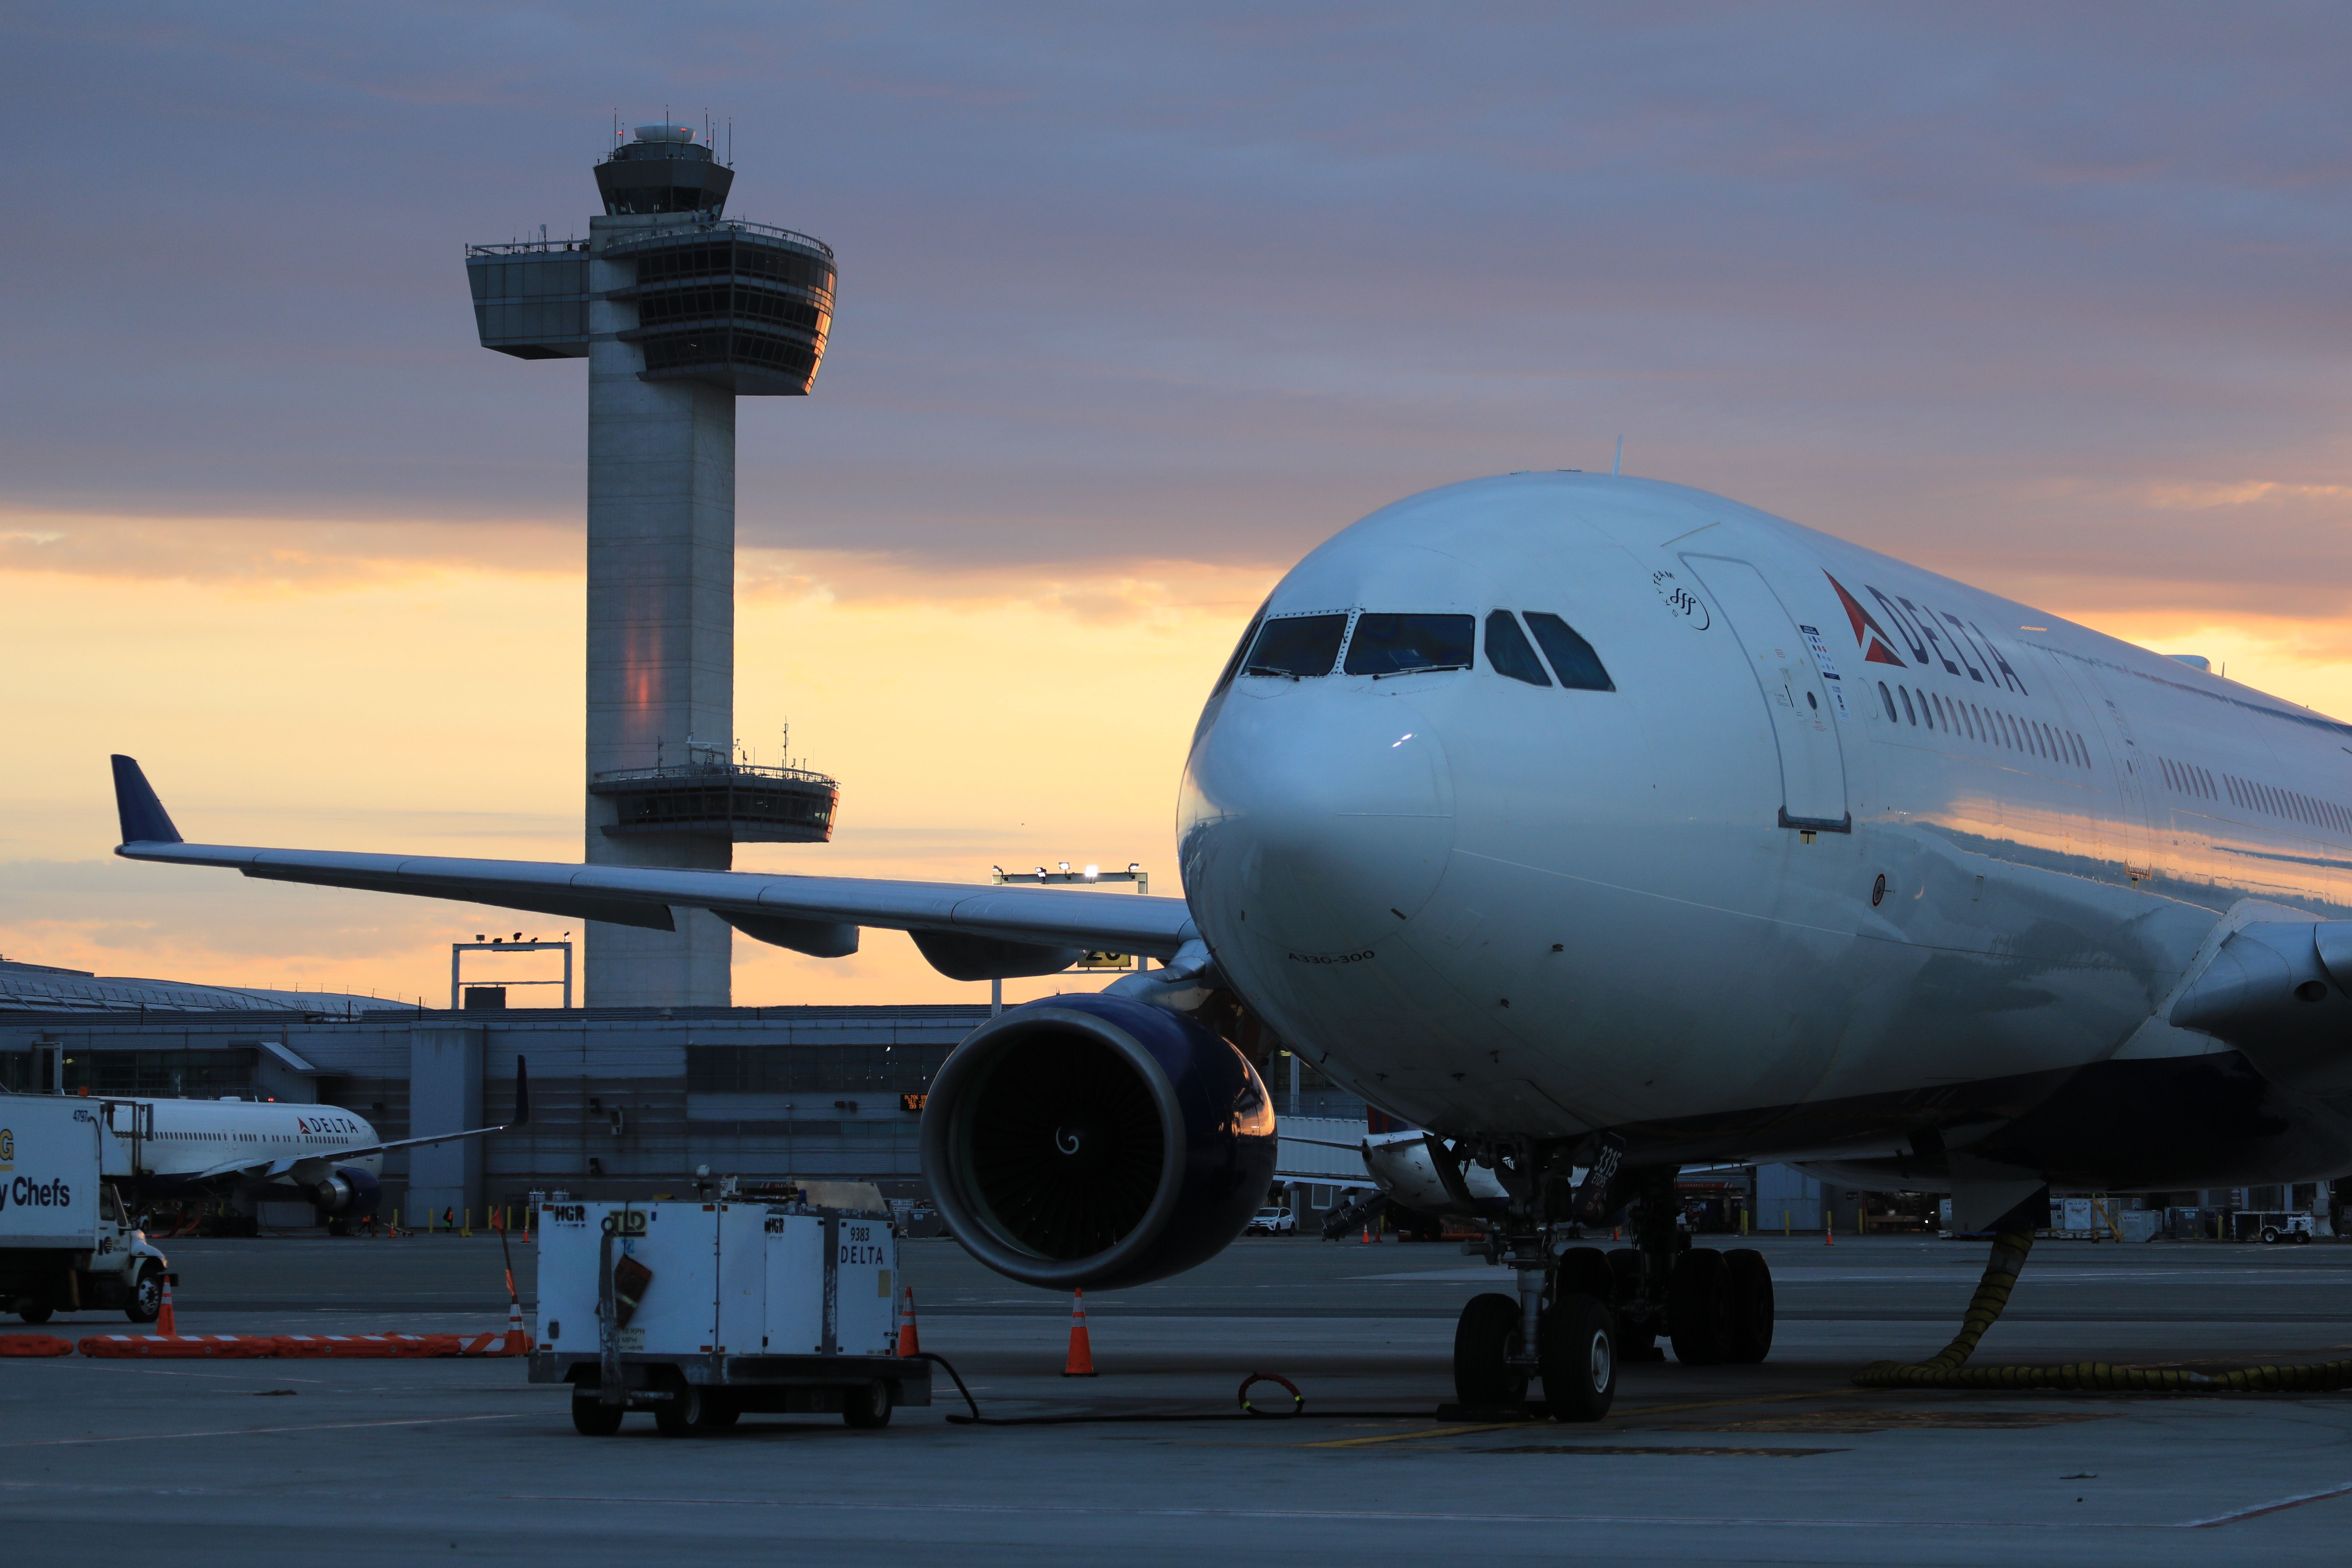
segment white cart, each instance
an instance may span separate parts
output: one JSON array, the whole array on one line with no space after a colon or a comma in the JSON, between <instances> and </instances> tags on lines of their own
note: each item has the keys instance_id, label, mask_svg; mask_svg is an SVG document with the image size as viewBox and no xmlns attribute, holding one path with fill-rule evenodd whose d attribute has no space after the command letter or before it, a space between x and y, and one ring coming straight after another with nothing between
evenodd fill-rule
<instances>
[{"instance_id":1,"label":"white cart","mask_svg":"<svg viewBox=\"0 0 2352 1568\"><path fill-rule=\"evenodd\" d=\"M530 1364L530 1382L571 1384L574 1426L584 1435L610 1435L629 1409L651 1410L661 1431L673 1436L731 1425L743 1413L840 1413L851 1426L883 1426L896 1405L930 1404L929 1363L896 1355L899 1299L895 1236L878 1191L869 1184L766 1184L729 1181L710 1201L542 1203L539 1211L539 1334Z\"/></svg>"}]
</instances>

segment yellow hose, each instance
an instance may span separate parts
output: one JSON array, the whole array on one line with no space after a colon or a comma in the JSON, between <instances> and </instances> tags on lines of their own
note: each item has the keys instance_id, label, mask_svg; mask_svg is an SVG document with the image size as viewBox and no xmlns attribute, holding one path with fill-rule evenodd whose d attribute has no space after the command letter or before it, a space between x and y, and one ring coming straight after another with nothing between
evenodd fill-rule
<instances>
[{"instance_id":1,"label":"yellow hose","mask_svg":"<svg viewBox=\"0 0 2352 1568\"><path fill-rule=\"evenodd\" d=\"M2323 1392L2352 1387L2352 1360L2294 1365L2261 1365L2217 1374L2126 1366L2102 1363L2075 1363L2044 1366L1966 1366L1980 1339L2004 1311L2033 1241L2030 1232L1997 1235L1986 1268L1957 1335L1937 1355L1917 1363L1877 1363L1864 1369L1852 1380L1859 1386L1877 1388L2021 1389L2146 1392L2190 1390L2236 1392Z\"/></svg>"}]
</instances>

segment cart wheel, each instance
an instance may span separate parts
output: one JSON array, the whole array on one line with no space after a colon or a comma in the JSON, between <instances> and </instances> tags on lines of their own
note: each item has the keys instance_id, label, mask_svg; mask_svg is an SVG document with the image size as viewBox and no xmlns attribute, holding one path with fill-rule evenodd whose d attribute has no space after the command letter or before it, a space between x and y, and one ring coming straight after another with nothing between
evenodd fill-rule
<instances>
[{"instance_id":1,"label":"cart wheel","mask_svg":"<svg viewBox=\"0 0 2352 1568\"><path fill-rule=\"evenodd\" d=\"M844 1420L852 1428L873 1429L886 1426L891 1418L892 1407L889 1390L887 1384L877 1382L844 1390Z\"/></svg>"},{"instance_id":2,"label":"cart wheel","mask_svg":"<svg viewBox=\"0 0 2352 1568\"><path fill-rule=\"evenodd\" d=\"M2276 1244L2279 1238L2279 1233L2275 1228L2266 1226L2262 1228L2260 1235L2260 1240L2264 1244Z\"/></svg>"},{"instance_id":3,"label":"cart wheel","mask_svg":"<svg viewBox=\"0 0 2352 1568\"><path fill-rule=\"evenodd\" d=\"M34 1298L26 1298L19 1302L16 1311L21 1320L29 1324L39 1324L47 1322L53 1316L54 1307L47 1301Z\"/></svg>"},{"instance_id":4,"label":"cart wheel","mask_svg":"<svg viewBox=\"0 0 2352 1568\"><path fill-rule=\"evenodd\" d=\"M623 1406L604 1405L593 1390L583 1391L575 1390L571 1404L572 1424L579 1434L591 1436L609 1436L619 1431L625 1411Z\"/></svg>"},{"instance_id":5,"label":"cart wheel","mask_svg":"<svg viewBox=\"0 0 2352 1568\"><path fill-rule=\"evenodd\" d=\"M688 1383L674 1388L672 1397L655 1406L656 1428L666 1436L688 1436L708 1426L710 1404L701 1385Z\"/></svg>"}]
</instances>

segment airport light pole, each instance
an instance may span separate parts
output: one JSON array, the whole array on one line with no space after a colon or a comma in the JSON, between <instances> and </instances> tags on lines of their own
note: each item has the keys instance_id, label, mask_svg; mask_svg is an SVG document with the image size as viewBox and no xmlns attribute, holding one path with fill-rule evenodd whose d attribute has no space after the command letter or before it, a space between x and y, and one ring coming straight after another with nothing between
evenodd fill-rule
<instances>
[{"instance_id":1,"label":"airport light pole","mask_svg":"<svg viewBox=\"0 0 2352 1568\"><path fill-rule=\"evenodd\" d=\"M1105 871L1097 864L1087 864L1075 870L1070 861L1057 861L1057 869L1050 871L1042 864L1030 872L1007 872L1000 866L992 866L992 885L1092 885L1105 883L1129 883L1138 894L1149 894L1149 873L1137 862L1129 862L1124 870ZM1102 951L1087 951L1066 973L1082 972L1139 971L1149 966L1149 959L1139 955ZM1003 1009L1001 978L992 978L991 1017L1000 1016Z\"/></svg>"}]
</instances>

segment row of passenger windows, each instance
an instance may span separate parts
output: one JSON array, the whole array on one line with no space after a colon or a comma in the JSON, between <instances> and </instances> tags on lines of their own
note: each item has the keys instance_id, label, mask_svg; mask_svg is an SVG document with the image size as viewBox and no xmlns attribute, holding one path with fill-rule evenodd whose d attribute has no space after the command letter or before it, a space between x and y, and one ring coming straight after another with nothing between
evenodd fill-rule
<instances>
[{"instance_id":1,"label":"row of passenger windows","mask_svg":"<svg viewBox=\"0 0 2352 1568\"><path fill-rule=\"evenodd\" d=\"M1979 742L2000 745L2066 765L2087 769L2092 765L2085 744L2079 734L2031 719L2021 719L2001 710L1900 686L1892 689L1882 680L1877 685L1888 721L1964 735Z\"/></svg>"},{"instance_id":2,"label":"row of passenger windows","mask_svg":"<svg viewBox=\"0 0 2352 1568\"><path fill-rule=\"evenodd\" d=\"M2343 833L2352 833L2352 813L2337 804L2225 773L2222 778L2234 805L2296 821L2314 827L2324 827Z\"/></svg>"},{"instance_id":3,"label":"row of passenger windows","mask_svg":"<svg viewBox=\"0 0 2352 1568\"><path fill-rule=\"evenodd\" d=\"M2204 768L2158 756L2158 761L2167 784L2177 792L2198 795L2210 800L2219 800L2221 795L2213 776Z\"/></svg>"},{"instance_id":4,"label":"row of passenger windows","mask_svg":"<svg viewBox=\"0 0 2352 1568\"><path fill-rule=\"evenodd\" d=\"M1265 621L1235 659L1242 673L1297 679L1327 675L1340 668L1346 674L1375 677L1473 668L1477 620L1471 615L1359 612L1284 617ZM1525 631L1514 611L1496 609L1485 618L1487 664L1498 673L1531 685L1577 689L1614 690L1613 683L1591 646L1559 616L1545 612L1524 612Z\"/></svg>"}]
</instances>

